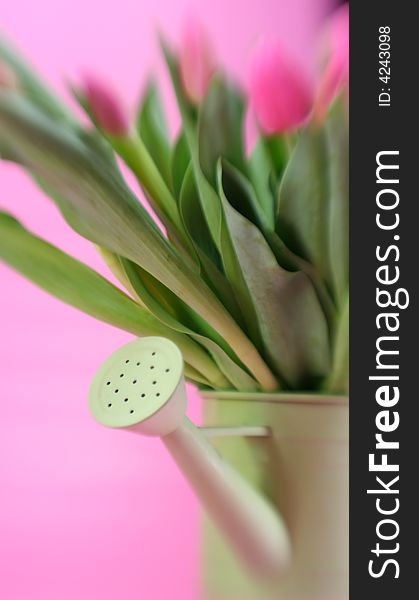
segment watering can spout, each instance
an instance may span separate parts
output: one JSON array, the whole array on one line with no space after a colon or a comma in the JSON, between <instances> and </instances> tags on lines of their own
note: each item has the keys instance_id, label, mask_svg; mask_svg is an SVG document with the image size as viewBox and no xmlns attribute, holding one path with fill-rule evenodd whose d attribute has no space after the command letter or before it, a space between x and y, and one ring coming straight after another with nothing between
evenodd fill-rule
<instances>
[{"instance_id":1,"label":"watering can spout","mask_svg":"<svg viewBox=\"0 0 419 600\"><path fill-rule=\"evenodd\" d=\"M107 426L127 429L136 433L161 437L163 443L194 490L201 502L239 558L254 572L266 576L278 576L286 570L291 560L291 549L288 531L278 511L220 456L200 429L193 425L185 415L186 405L186 392L183 376L183 361L179 348L165 338L151 337L138 339L120 348L100 367L93 380L89 395L89 407L96 420Z\"/></svg>"},{"instance_id":2,"label":"watering can spout","mask_svg":"<svg viewBox=\"0 0 419 600\"><path fill-rule=\"evenodd\" d=\"M291 555L289 536L285 525L277 510L222 458L198 428L185 418L182 426L161 439L191 485L205 508L216 523L224 536L244 563L255 572L268 576L280 575L289 566Z\"/></svg>"}]
</instances>

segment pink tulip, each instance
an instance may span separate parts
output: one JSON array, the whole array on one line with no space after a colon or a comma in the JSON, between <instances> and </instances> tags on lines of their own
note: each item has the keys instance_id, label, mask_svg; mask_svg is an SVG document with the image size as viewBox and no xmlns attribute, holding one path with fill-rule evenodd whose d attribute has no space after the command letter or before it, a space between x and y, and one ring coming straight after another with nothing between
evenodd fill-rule
<instances>
[{"instance_id":1,"label":"pink tulip","mask_svg":"<svg viewBox=\"0 0 419 600\"><path fill-rule=\"evenodd\" d=\"M215 63L213 51L207 35L198 21L191 18L185 22L181 36L179 51L180 73L182 83L184 90L190 101L196 104L203 98L215 68Z\"/></svg>"},{"instance_id":2,"label":"pink tulip","mask_svg":"<svg viewBox=\"0 0 419 600\"><path fill-rule=\"evenodd\" d=\"M129 130L129 122L126 114L118 100L114 94L109 88L96 78L91 76L85 77L82 91L96 121L103 130L111 135L118 136L123 136L127 134Z\"/></svg>"},{"instance_id":3,"label":"pink tulip","mask_svg":"<svg viewBox=\"0 0 419 600\"><path fill-rule=\"evenodd\" d=\"M17 90L19 86L17 77L14 71L4 62L0 60L0 89Z\"/></svg>"},{"instance_id":4,"label":"pink tulip","mask_svg":"<svg viewBox=\"0 0 419 600\"><path fill-rule=\"evenodd\" d=\"M321 120L327 111L328 107L341 88L347 87L349 82L349 10L347 5L342 5L331 17L327 23L323 42L324 46L323 52L326 54L326 61L323 72L320 78L316 96L315 109L316 117Z\"/></svg>"},{"instance_id":5,"label":"pink tulip","mask_svg":"<svg viewBox=\"0 0 419 600\"><path fill-rule=\"evenodd\" d=\"M312 108L312 93L311 86L304 72L285 52L281 45L276 41L264 41L256 51L252 61L250 79L250 100L261 128L268 134L279 133L293 129L306 120Z\"/></svg>"}]
</instances>

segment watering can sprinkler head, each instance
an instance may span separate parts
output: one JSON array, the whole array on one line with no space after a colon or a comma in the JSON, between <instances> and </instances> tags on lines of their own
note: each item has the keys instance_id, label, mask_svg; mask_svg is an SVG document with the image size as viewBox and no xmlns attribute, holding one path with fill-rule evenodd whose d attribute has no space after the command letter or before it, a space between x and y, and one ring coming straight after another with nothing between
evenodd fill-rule
<instances>
[{"instance_id":1,"label":"watering can sprinkler head","mask_svg":"<svg viewBox=\"0 0 419 600\"><path fill-rule=\"evenodd\" d=\"M113 428L121 428L141 434L160 437L170 453L226 539L248 568L263 575L278 576L289 566L291 556L289 536L284 523L277 510L231 467L220 456L201 431L191 423L185 415L186 405L186 392L183 375L183 361L181 353L175 344L167 339L159 337L146 337L130 342L116 351L104 362L95 375L89 391L89 408L95 419L103 425Z\"/></svg>"},{"instance_id":2,"label":"watering can sprinkler head","mask_svg":"<svg viewBox=\"0 0 419 600\"><path fill-rule=\"evenodd\" d=\"M183 361L181 353L176 345L168 339L157 337L146 337L128 343L115 352L104 362L95 375L89 391L89 407L95 419L105 426L116 428L127 428L144 435L164 437L177 428L183 420L186 408L186 394L183 376Z\"/></svg>"}]
</instances>

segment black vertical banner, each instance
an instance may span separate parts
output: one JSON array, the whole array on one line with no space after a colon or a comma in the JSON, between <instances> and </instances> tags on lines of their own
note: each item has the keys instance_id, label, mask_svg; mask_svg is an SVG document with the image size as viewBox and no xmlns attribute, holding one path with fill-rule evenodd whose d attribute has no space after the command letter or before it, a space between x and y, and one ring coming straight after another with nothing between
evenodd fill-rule
<instances>
[{"instance_id":1,"label":"black vertical banner","mask_svg":"<svg viewBox=\"0 0 419 600\"><path fill-rule=\"evenodd\" d=\"M419 456L419 393L418 308L417 297L419 274L419 197L417 186L419 179L418 149L419 127L417 43L418 36L417 7L414 2L352 0L350 8L350 215L351 245L350 286L351 292L350 337L351 377L350 432L350 596L351 600L409 598L419 597L416 587L418 575L417 557L419 486L417 460Z\"/></svg>"}]
</instances>

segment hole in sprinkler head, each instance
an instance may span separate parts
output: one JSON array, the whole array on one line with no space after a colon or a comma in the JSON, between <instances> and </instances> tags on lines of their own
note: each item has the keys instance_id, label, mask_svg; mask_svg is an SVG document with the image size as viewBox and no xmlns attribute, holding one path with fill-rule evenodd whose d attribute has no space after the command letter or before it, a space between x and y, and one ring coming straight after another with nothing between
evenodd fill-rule
<instances>
[{"instance_id":1,"label":"hole in sprinkler head","mask_svg":"<svg viewBox=\"0 0 419 600\"><path fill-rule=\"evenodd\" d=\"M154 369L155 368L153 364L151 367L150 365L150 369Z\"/></svg>"},{"instance_id":2,"label":"hole in sprinkler head","mask_svg":"<svg viewBox=\"0 0 419 600\"><path fill-rule=\"evenodd\" d=\"M132 383L135 384L137 383L137 379L134 379Z\"/></svg>"},{"instance_id":3,"label":"hole in sprinkler head","mask_svg":"<svg viewBox=\"0 0 419 600\"><path fill-rule=\"evenodd\" d=\"M155 356L156 354L156 353L154 350L152 353L152 356Z\"/></svg>"},{"instance_id":4,"label":"hole in sprinkler head","mask_svg":"<svg viewBox=\"0 0 419 600\"><path fill-rule=\"evenodd\" d=\"M156 396L159 397L160 395L159 391L157 394L156 392Z\"/></svg>"},{"instance_id":5,"label":"hole in sprinkler head","mask_svg":"<svg viewBox=\"0 0 419 600\"><path fill-rule=\"evenodd\" d=\"M123 378L124 377L124 373L121 373L120 376L120 378Z\"/></svg>"},{"instance_id":6,"label":"hole in sprinkler head","mask_svg":"<svg viewBox=\"0 0 419 600\"><path fill-rule=\"evenodd\" d=\"M143 398L147 395L144 393L143 393L141 394L141 398Z\"/></svg>"},{"instance_id":7,"label":"hole in sprinkler head","mask_svg":"<svg viewBox=\"0 0 419 600\"><path fill-rule=\"evenodd\" d=\"M119 389L115 389L114 392L116 395L119 391Z\"/></svg>"},{"instance_id":8,"label":"hole in sprinkler head","mask_svg":"<svg viewBox=\"0 0 419 600\"><path fill-rule=\"evenodd\" d=\"M165 372L167 373L171 370L168 368L164 370L166 371Z\"/></svg>"},{"instance_id":9,"label":"hole in sprinkler head","mask_svg":"<svg viewBox=\"0 0 419 600\"><path fill-rule=\"evenodd\" d=\"M128 364L130 362L128 358L126 361L125 359L125 363Z\"/></svg>"},{"instance_id":10,"label":"hole in sprinkler head","mask_svg":"<svg viewBox=\"0 0 419 600\"><path fill-rule=\"evenodd\" d=\"M138 362L136 364L137 366L141 366L139 365L142 363Z\"/></svg>"},{"instance_id":11,"label":"hole in sprinkler head","mask_svg":"<svg viewBox=\"0 0 419 600\"><path fill-rule=\"evenodd\" d=\"M157 384L157 381L153 381L152 384L155 385Z\"/></svg>"},{"instance_id":12,"label":"hole in sprinkler head","mask_svg":"<svg viewBox=\"0 0 419 600\"><path fill-rule=\"evenodd\" d=\"M108 403L108 405L106 405L110 408L112 405L112 403Z\"/></svg>"},{"instance_id":13,"label":"hole in sprinkler head","mask_svg":"<svg viewBox=\"0 0 419 600\"><path fill-rule=\"evenodd\" d=\"M124 402L128 402L128 398L124 398Z\"/></svg>"},{"instance_id":14,"label":"hole in sprinkler head","mask_svg":"<svg viewBox=\"0 0 419 600\"><path fill-rule=\"evenodd\" d=\"M134 412L134 411L132 408L130 411L130 414L133 414Z\"/></svg>"},{"instance_id":15,"label":"hole in sprinkler head","mask_svg":"<svg viewBox=\"0 0 419 600\"><path fill-rule=\"evenodd\" d=\"M107 381L106 385L109 386L111 383L111 381Z\"/></svg>"}]
</instances>

